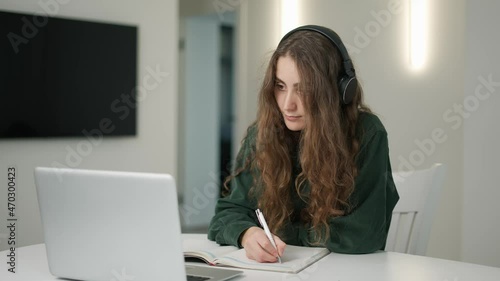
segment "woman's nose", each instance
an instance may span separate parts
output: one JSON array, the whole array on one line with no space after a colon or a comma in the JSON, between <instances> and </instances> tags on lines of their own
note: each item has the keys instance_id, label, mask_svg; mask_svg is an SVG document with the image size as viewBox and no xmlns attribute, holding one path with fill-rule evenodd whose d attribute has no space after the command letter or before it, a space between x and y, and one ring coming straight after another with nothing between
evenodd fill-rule
<instances>
[{"instance_id":1,"label":"woman's nose","mask_svg":"<svg viewBox=\"0 0 500 281\"><path fill-rule=\"evenodd\" d=\"M297 98L296 93L293 92L293 90L289 90L286 94L285 98L284 103L283 109L286 111L292 111L296 109L297 105L296 100Z\"/></svg>"}]
</instances>

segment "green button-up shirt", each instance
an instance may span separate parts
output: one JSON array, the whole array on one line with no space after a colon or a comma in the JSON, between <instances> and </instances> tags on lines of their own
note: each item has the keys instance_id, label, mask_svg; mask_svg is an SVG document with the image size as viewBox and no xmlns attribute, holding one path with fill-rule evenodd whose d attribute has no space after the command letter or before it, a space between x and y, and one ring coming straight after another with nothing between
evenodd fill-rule
<instances>
[{"instance_id":1,"label":"green button-up shirt","mask_svg":"<svg viewBox=\"0 0 500 281\"><path fill-rule=\"evenodd\" d=\"M368 253L384 249L393 210L399 198L392 176L389 153L387 133L379 118L372 114L361 112L359 121L361 136L360 149L356 159L358 174L355 180L355 188L349 199L351 206L349 213L343 216L331 218L329 222L330 228L330 236L325 245L329 250L334 252L355 254ZM254 212L257 207L257 200L248 194L253 182L253 175L248 171L243 171L231 181L231 193L226 197L219 199L216 206L215 214L210 223L208 234L209 239L223 245L227 244L241 247L239 240L242 233L251 226L260 226ZM313 242L309 224L291 218L290 222L285 227L281 239L287 244L303 246L311 246ZM251 146L255 147L256 129L254 127L249 129L239 154L236 169L243 166L251 150ZM299 199L293 185L291 191L295 210L300 210L306 207L307 202ZM301 169L294 169L295 177Z\"/></svg>"}]
</instances>

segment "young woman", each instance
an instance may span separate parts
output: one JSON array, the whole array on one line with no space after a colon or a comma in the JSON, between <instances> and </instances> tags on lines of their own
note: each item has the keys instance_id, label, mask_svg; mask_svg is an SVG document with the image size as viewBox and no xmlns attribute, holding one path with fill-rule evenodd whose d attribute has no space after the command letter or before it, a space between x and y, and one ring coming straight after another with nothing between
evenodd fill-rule
<instances>
[{"instance_id":1,"label":"young woman","mask_svg":"<svg viewBox=\"0 0 500 281\"><path fill-rule=\"evenodd\" d=\"M235 169L225 184L229 194L218 201L215 214L209 226L208 238L220 244L227 244L244 247L249 258L262 262L273 262L284 253L286 245L323 246L335 252L361 254L384 249L393 209L399 198L392 178L387 133L381 122L363 102L363 92L356 79L354 69L344 46L336 33L322 26L302 26L284 36L270 60L260 92L257 119L248 129L237 158ZM257 208L261 209L277 244L276 250L261 228L255 214Z\"/></svg>"}]
</instances>

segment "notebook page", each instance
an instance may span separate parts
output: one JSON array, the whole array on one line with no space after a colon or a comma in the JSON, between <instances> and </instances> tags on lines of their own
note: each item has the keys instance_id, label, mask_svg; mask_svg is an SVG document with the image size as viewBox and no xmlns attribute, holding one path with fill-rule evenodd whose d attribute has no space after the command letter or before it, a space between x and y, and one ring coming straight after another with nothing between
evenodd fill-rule
<instances>
[{"instance_id":1,"label":"notebook page","mask_svg":"<svg viewBox=\"0 0 500 281\"><path fill-rule=\"evenodd\" d=\"M245 249L241 249L235 252L232 252L217 260L217 264L243 268L284 272L295 273L299 272L313 263L325 256L329 254L328 249L324 248L302 247L290 245L287 245L284 253L281 257L282 261L281 265L279 262L273 263L260 263L246 257Z\"/></svg>"},{"instance_id":2,"label":"notebook page","mask_svg":"<svg viewBox=\"0 0 500 281\"><path fill-rule=\"evenodd\" d=\"M221 246L215 242L207 239L206 235L194 234L183 234L182 241L183 239L183 251L185 257L195 257L204 258L208 262L212 263L217 257L221 257L227 254L238 250L238 248L233 246Z\"/></svg>"}]
</instances>

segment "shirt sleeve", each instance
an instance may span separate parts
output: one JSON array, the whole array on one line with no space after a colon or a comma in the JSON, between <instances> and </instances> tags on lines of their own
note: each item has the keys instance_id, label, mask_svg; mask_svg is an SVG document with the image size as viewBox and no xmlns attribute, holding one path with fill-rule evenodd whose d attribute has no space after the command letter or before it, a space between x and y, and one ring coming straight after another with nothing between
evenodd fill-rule
<instances>
[{"instance_id":1,"label":"shirt sleeve","mask_svg":"<svg viewBox=\"0 0 500 281\"><path fill-rule=\"evenodd\" d=\"M325 247L334 252L356 254L368 253L384 249L393 209L399 198L393 181L388 152L387 132L383 131L376 131L360 149L357 160L358 166L358 175L355 181L355 188L350 198L351 211L346 215L330 219L330 236ZM312 236L309 232L310 226L296 222L292 227L300 245L312 245L311 240Z\"/></svg>"},{"instance_id":2,"label":"shirt sleeve","mask_svg":"<svg viewBox=\"0 0 500 281\"><path fill-rule=\"evenodd\" d=\"M212 240L222 245L232 245L241 248L239 239L242 233L247 229L253 226L259 226L256 220L255 211L257 205L256 200L250 197L248 193L253 182L253 177L248 169L246 169L231 180L230 187L230 194L226 197L219 199L216 205L215 214L209 225L208 234L208 239ZM250 156L252 136L247 136L238 154L235 170L244 167L246 159Z\"/></svg>"}]
</instances>

